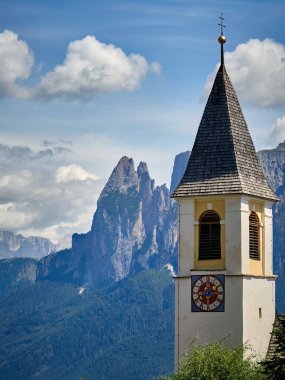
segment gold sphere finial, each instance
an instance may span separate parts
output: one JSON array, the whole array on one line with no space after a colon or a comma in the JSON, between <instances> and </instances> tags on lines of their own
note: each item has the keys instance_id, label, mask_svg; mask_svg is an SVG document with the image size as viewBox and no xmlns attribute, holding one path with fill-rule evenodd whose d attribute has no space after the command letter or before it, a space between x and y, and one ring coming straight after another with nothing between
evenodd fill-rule
<instances>
[{"instance_id":1,"label":"gold sphere finial","mask_svg":"<svg viewBox=\"0 0 285 380\"><path fill-rule=\"evenodd\" d=\"M225 42L226 44L226 37L225 36L221 34L218 38L218 41L222 46Z\"/></svg>"}]
</instances>

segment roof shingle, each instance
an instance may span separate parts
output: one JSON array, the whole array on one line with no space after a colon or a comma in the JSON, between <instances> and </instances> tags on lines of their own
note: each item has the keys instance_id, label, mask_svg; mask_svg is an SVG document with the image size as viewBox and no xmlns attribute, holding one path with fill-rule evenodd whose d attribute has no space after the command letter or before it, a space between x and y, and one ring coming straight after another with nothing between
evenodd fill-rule
<instances>
[{"instance_id":1,"label":"roof shingle","mask_svg":"<svg viewBox=\"0 0 285 380\"><path fill-rule=\"evenodd\" d=\"M245 194L275 201L278 199L269 186L262 171L256 152L236 95L224 65L221 65L217 74L202 117L190 158L183 177L171 197L181 197L223 194Z\"/></svg>"}]
</instances>

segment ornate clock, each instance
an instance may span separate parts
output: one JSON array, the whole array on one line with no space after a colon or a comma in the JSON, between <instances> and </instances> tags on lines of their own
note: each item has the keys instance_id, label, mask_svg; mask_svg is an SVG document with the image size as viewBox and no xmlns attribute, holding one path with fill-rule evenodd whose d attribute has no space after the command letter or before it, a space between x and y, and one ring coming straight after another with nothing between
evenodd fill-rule
<instances>
[{"instance_id":1,"label":"ornate clock","mask_svg":"<svg viewBox=\"0 0 285 380\"><path fill-rule=\"evenodd\" d=\"M192 311L197 312L224 312L225 290L225 279L224 275L203 275L201 276L192 276Z\"/></svg>"}]
</instances>

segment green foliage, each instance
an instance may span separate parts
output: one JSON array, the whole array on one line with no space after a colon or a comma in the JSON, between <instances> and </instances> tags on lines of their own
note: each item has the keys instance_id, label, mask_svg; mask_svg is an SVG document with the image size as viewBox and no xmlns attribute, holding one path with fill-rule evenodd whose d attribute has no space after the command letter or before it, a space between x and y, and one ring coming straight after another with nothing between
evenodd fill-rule
<instances>
[{"instance_id":1,"label":"green foliage","mask_svg":"<svg viewBox=\"0 0 285 380\"><path fill-rule=\"evenodd\" d=\"M259 380L263 379L259 366L248 359L243 359L245 350L242 346L227 347L222 340L218 342L212 342L205 345L194 343L190 350L181 362L178 371L173 374L170 378L164 377L163 380L236 380Z\"/></svg>"},{"instance_id":2,"label":"green foliage","mask_svg":"<svg viewBox=\"0 0 285 380\"><path fill-rule=\"evenodd\" d=\"M263 368L264 373L269 380L276 380L285 379L285 319L279 319L279 325L274 329L274 333L276 340L276 345L274 357L265 360L261 363Z\"/></svg>"},{"instance_id":3,"label":"green foliage","mask_svg":"<svg viewBox=\"0 0 285 380\"><path fill-rule=\"evenodd\" d=\"M132 278L126 279L105 289L87 290L80 295L78 289L73 285L39 282L18 291L5 298L0 304L0 379L11 380L19 379L28 380L37 378L43 380L77 380L81 377L90 380L112 379L121 380L144 380L170 373L173 367L174 286L168 272L154 271L142 272Z\"/></svg>"}]
</instances>

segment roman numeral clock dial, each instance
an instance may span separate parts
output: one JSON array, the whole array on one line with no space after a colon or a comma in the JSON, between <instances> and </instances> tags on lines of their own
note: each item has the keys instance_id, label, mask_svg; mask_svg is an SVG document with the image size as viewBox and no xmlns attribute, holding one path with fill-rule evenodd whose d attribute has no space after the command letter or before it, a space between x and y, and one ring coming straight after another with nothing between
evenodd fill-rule
<instances>
[{"instance_id":1,"label":"roman numeral clock dial","mask_svg":"<svg viewBox=\"0 0 285 380\"><path fill-rule=\"evenodd\" d=\"M224 312L225 290L225 280L224 275L203 275L201 276L192 276L192 311L197 312Z\"/></svg>"}]
</instances>

